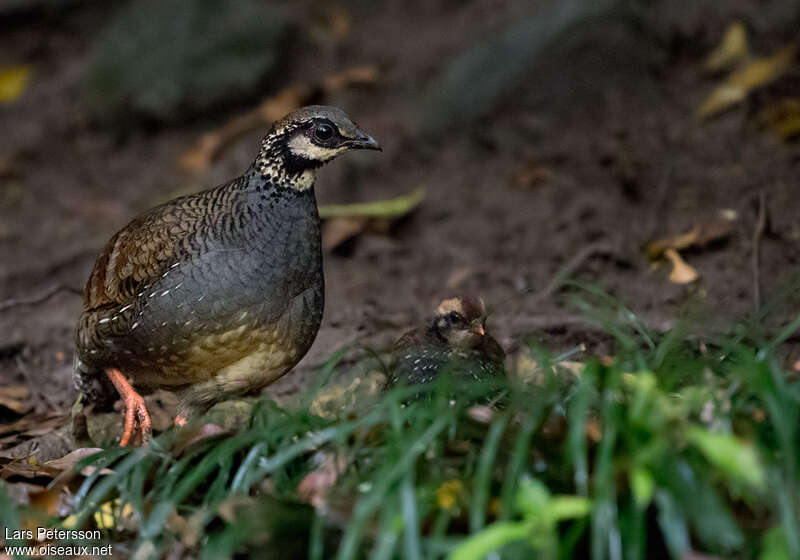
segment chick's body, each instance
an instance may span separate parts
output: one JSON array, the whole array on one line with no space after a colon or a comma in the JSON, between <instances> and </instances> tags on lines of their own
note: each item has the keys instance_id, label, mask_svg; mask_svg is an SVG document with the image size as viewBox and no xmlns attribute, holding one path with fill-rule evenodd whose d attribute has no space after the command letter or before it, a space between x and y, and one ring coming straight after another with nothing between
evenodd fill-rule
<instances>
[{"instance_id":1,"label":"chick's body","mask_svg":"<svg viewBox=\"0 0 800 560\"><path fill-rule=\"evenodd\" d=\"M171 201L136 218L112 238L97 261L86 287L83 312L78 325L74 379L78 390L95 399L105 396L112 382L123 397L128 389L110 372L120 371L136 385L183 390L183 409L204 408L231 393L258 390L281 376L300 360L314 340L321 321L324 302L320 225L313 184L315 169L349 147L376 148L378 143L356 129L343 112L333 108L309 107L288 116L265 138L258 158L245 175L218 187ZM331 128L336 128L334 141L327 138ZM326 142L316 138L322 128Z\"/></svg>"},{"instance_id":2,"label":"chick's body","mask_svg":"<svg viewBox=\"0 0 800 560\"><path fill-rule=\"evenodd\" d=\"M427 326L418 328L404 334L394 345L390 381L390 387L398 384L417 385L433 381L445 369L462 378L469 377L475 380L482 380L503 374L504 351L494 338L486 332L484 302L479 298L462 297L444 300Z\"/></svg>"},{"instance_id":3,"label":"chick's body","mask_svg":"<svg viewBox=\"0 0 800 560\"><path fill-rule=\"evenodd\" d=\"M454 373L468 376L475 380L480 380L503 374L504 351L494 339L490 337L480 346L472 349L457 349L435 340L429 335L422 333L413 333L398 342L394 349L395 357L393 372L393 383L402 382L413 386L433 381L447 367Z\"/></svg>"}]
</instances>

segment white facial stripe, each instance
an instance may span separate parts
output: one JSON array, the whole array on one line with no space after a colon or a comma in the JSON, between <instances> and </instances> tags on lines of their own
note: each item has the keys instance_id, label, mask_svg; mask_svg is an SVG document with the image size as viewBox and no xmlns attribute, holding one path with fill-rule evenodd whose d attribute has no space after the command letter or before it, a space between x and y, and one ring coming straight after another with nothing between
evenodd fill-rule
<instances>
[{"instance_id":1,"label":"white facial stripe","mask_svg":"<svg viewBox=\"0 0 800 560\"><path fill-rule=\"evenodd\" d=\"M293 186L297 190L304 191L314 185L316 172L314 170L308 169L303 172Z\"/></svg>"},{"instance_id":2,"label":"white facial stripe","mask_svg":"<svg viewBox=\"0 0 800 560\"><path fill-rule=\"evenodd\" d=\"M333 158L346 149L345 147L331 148L327 148L314 145L305 135L297 134L289 141L288 146L292 153L310 160L324 162Z\"/></svg>"}]
</instances>

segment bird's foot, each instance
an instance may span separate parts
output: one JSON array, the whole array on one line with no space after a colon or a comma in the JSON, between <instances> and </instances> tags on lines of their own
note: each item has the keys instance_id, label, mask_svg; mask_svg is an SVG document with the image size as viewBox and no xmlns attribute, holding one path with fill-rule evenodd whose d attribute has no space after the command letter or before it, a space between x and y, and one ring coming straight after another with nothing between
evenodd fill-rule
<instances>
[{"instance_id":1,"label":"bird's foot","mask_svg":"<svg viewBox=\"0 0 800 560\"><path fill-rule=\"evenodd\" d=\"M185 426L188 422L187 418L183 415L181 414L177 414L174 419L173 422L175 426L180 427Z\"/></svg>"},{"instance_id":2,"label":"bird's foot","mask_svg":"<svg viewBox=\"0 0 800 560\"><path fill-rule=\"evenodd\" d=\"M106 374L114 385L122 398L125 408L125 419L124 430L120 442L120 446L125 447L134 437L134 444L139 445L143 443L146 436L152 433L152 423L143 397L137 393L119 370L115 369L107 369Z\"/></svg>"}]
</instances>

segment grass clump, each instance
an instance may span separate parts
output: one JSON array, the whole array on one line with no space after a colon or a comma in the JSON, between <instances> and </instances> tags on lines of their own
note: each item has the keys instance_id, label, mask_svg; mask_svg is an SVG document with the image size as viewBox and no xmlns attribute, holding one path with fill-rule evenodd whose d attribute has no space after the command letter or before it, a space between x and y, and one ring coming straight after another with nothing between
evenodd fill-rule
<instances>
[{"instance_id":1,"label":"grass clump","mask_svg":"<svg viewBox=\"0 0 800 560\"><path fill-rule=\"evenodd\" d=\"M77 491L73 527L97 524L95 512L109 502L121 519L109 527L108 537L147 557L171 552L199 558L260 557L478 560L485 558L684 558L692 552L727 557L778 559L800 557L798 418L800 387L781 359L783 342L798 326L790 324L777 338L752 341L740 332L727 336L681 326L660 334L646 327L635 315L606 301L604 314L587 307L614 341L615 355L588 359L581 367L567 366L532 346L526 375L510 375L502 384L466 383L447 373L424 389L424 398L408 401L421 389L401 387L323 418L309 412L311 395L295 407L280 408L267 400L254 407L248 428L232 435L209 437L189 445L180 432L168 432L141 449L111 449L87 460L114 472L95 470ZM341 352L326 367L330 373L342 357Z\"/></svg>"}]
</instances>

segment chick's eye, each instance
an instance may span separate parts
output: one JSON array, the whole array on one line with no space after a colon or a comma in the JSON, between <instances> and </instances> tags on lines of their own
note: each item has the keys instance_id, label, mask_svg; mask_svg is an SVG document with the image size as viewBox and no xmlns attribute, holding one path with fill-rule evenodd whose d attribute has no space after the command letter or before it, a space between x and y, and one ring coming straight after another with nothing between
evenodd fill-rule
<instances>
[{"instance_id":1,"label":"chick's eye","mask_svg":"<svg viewBox=\"0 0 800 560\"><path fill-rule=\"evenodd\" d=\"M457 324L465 324L466 322L465 318L459 313L454 311L450 313L449 312L448 317L452 323Z\"/></svg>"},{"instance_id":2,"label":"chick's eye","mask_svg":"<svg viewBox=\"0 0 800 560\"><path fill-rule=\"evenodd\" d=\"M314 133L315 137L320 140L328 140L332 138L334 134L334 130L332 126L323 123L316 126Z\"/></svg>"}]
</instances>

